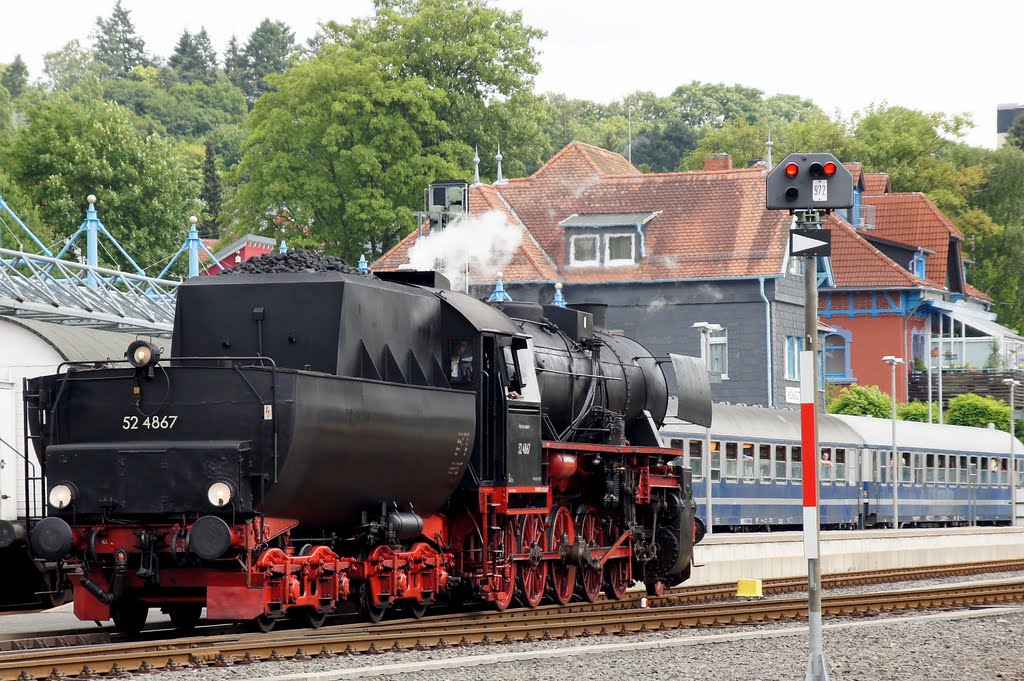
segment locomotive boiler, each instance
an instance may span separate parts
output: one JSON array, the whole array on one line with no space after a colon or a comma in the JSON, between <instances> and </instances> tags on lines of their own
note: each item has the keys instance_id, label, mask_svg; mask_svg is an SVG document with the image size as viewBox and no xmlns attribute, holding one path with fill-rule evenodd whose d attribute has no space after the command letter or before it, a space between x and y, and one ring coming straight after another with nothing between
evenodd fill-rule
<instances>
[{"instance_id":1,"label":"locomotive boiler","mask_svg":"<svg viewBox=\"0 0 1024 681\"><path fill-rule=\"evenodd\" d=\"M655 590L688 576L695 526L689 472L657 438L668 398L662 362L635 342L596 330L591 312L547 306L493 306L448 289L434 273L399 272L375 277L354 270L244 274L192 279L179 287L171 353L141 339L128 347L126 368L95 369L77 365L30 382L25 408L45 475L49 514L32 525L29 542L39 558L64 561L74 592L78 618L113 621L125 633L140 630L150 608L163 608L180 628L194 627L204 607L210 619L247 620L265 631L285 616L316 627L341 603L351 599L365 618L378 621L391 606L418 617L434 602L482 600L504 609L517 599L526 605L596 598L602 590L616 598L636 579ZM686 386L697 412L684 415L696 421L710 417L710 391L699 383Z\"/></svg>"}]
</instances>

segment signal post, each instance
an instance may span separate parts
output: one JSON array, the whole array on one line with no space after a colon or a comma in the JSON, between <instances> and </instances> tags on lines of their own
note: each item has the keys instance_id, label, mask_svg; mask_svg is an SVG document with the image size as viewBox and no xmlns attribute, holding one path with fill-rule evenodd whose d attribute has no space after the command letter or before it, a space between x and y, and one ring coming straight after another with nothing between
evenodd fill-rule
<instances>
[{"instance_id":1,"label":"signal post","mask_svg":"<svg viewBox=\"0 0 1024 681\"><path fill-rule=\"evenodd\" d=\"M766 207L770 210L788 210L794 217L790 235L790 256L805 258L805 347L800 359L804 547L808 565L808 590L809 654L805 681L829 681L823 646L821 602L820 557L820 511L818 478L817 399L818 385L817 258L830 256L831 232L822 228L823 216L835 209L847 209L853 206L853 176L833 155L825 153L792 153L768 174L766 181Z\"/></svg>"}]
</instances>

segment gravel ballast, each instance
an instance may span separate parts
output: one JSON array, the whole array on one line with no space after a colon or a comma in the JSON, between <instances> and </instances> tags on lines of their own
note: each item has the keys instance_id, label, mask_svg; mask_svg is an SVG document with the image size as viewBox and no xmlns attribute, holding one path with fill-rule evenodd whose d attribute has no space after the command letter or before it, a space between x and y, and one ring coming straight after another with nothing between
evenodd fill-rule
<instances>
[{"instance_id":1,"label":"gravel ballast","mask_svg":"<svg viewBox=\"0 0 1024 681\"><path fill-rule=\"evenodd\" d=\"M188 669L169 673L133 676L139 681L210 681L222 679L279 679L321 681L344 678L400 679L407 681L498 679L503 681L613 679L636 681L675 679L699 681L790 681L804 678L808 651L807 627L798 621L765 625L657 632L627 636L610 636L403 652L263 663L225 668ZM824 647L831 681L1024 681L1024 607L998 608L925 613L904 613L877 618L825 618ZM1024 579L1024 573L1008 573L996 576L979 576L831 590L826 595L850 594L968 582ZM413 671L437 661L447 661L444 668ZM514 661L494 662L493 657L520 653ZM556 655L545 659L535 659L541 654ZM480 665L486 655L488 664Z\"/></svg>"}]
</instances>

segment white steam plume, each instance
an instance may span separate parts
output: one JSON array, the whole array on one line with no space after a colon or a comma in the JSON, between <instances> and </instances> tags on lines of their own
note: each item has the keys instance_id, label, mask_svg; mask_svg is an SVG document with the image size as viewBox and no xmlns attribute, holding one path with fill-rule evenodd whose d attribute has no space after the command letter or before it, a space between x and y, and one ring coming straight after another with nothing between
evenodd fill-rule
<instances>
[{"instance_id":1,"label":"white steam plume","mask_svg":"<svg viewBox=\"0 0 1024 681\"><path fill-rule=\"evenodd\" d=\"M409 250L410 263L416 270L438 270L451 281L453 290L465 289L467 265L479 278L494 279L497 273L510 263L522 240L522 228L508 223L505 214L500 211L493 210L481 214L462 217L452 221L442 230L433 231L425 237L420 238Z\"/></svg>"}]
</instances>

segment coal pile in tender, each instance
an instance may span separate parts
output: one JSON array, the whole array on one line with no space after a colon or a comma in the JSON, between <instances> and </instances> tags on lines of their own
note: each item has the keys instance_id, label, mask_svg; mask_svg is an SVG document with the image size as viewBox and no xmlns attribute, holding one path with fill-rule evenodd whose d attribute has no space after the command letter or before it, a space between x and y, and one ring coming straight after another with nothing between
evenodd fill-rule
<instances>
[{"instance_id":1,"label":"coal pile in tender","mask_svg":"<svg viewBox=\"0 0 1024 681\"><path fill-rule=\"evenodd\" d=\"M231 269L226 269L218 274L224 275L235 274L263 274L309 272L339 272L349 274L372 276L356 267L349 266L343 259L330 255L322 255L317 253L296 249L283 253L271 253L252 258Z\"/></svg>"}]
</instances>

